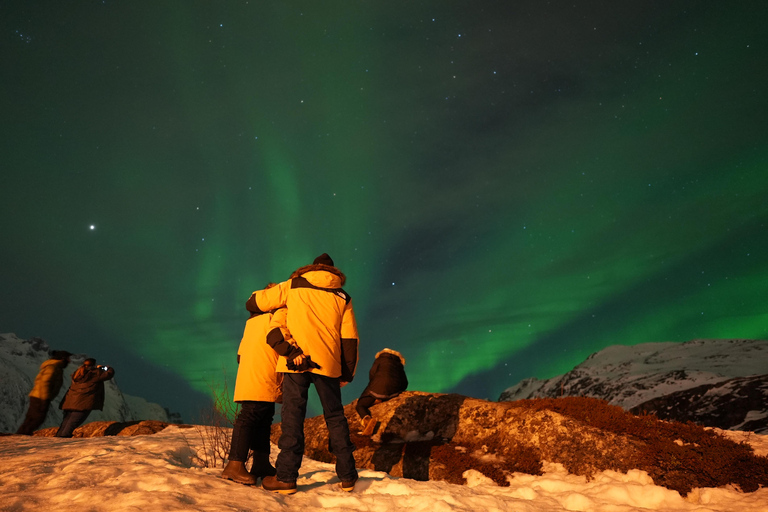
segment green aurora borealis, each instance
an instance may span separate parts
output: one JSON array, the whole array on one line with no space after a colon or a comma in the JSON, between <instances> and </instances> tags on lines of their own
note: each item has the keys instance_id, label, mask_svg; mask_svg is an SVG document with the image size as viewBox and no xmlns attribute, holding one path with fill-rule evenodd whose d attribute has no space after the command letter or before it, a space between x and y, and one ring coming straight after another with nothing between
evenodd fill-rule
<instances>
[{"instance_id":1,"label":"green aurora borealis","mask_svg":"<svg viewBox=\"0 0 768 512\"><path fill-rule=\"evenodd\" d=\"M386 346L403 352L412 389L496 399L503 389L527 377L547 378L569 370L591 353L610 345L709 338L763 338L768 335L768 92L768 5L763 2L537 2L293 2L113 1L68 3L13 1L0 5L2 31L0 221L2 236L0 331L45 338L53 347L85 352L116 367L120 387L190 416L211 383L235 371L235 355L246 316L244 304L250 293L328 251L348 279L361 337L360 377L343 392L347 403L361 392L374 354Z\"/></svg>"}]
</instances>

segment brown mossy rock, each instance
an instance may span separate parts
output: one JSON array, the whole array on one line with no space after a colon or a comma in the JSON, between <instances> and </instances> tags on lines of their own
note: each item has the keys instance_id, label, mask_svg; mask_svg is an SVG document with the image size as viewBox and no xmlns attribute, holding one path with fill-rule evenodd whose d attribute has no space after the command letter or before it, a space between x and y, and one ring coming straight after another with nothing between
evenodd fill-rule
<instances>
[{"instance_id":1,"label":"brown mossy rock","mask_svg":"<svg viewBox=\"0 0 768 512\"><path fill-rule=\"evenodd\" d=\"M627 471L637 469L647 471L657 484L686 494L696 487L716 487L732 483L747 491L756 490L759 485L768 485L768 458L755 456L747 445L740 445L695 425L663 422L652 416L636 416L599 399L572 397L557 399L522 400L514 402L491 402L453 394L434 394L419 392L406 392L391 401L376 405L370 410L379 423L371 438L355 434L361 427L352 402L344 408L349 422L357 466L417 480L442 480L458 484L466 483L462 473L472 468L501 485L507 485L514 472L542 475L542 461L561 463L570 473L587 477L604 470ZM334 462L328 447L328 435L323 416L305 420L305 455L318 461ZM277 443L280 433L280 424L273 426L272 440Z\"/></svg>"},{"instance_id":2,"label":"brown mossy rock","mask_svg":"<svg viewBox=\"0 0 768 512\"><path fill-rule=\"evenodd\" d=\"M78 438L113 436L127 436L150 435L161 431L169 425L169 423L153 420L143 420L141 421L122 422L110 421L99 421L87 423L74 430L73 437ZM32 435L46 437L54 437L59 427L52 427L37 431Z\"/></svg>"}]
</instances>

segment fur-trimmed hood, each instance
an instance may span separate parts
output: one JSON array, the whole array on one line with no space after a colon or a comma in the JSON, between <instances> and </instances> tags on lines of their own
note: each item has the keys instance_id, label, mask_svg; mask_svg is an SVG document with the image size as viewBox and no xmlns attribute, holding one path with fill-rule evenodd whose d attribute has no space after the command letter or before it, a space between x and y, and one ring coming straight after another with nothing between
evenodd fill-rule
<instances>
[{"instance_id":1,"label":"fur-trimmed hood","mask_svg":"<svg viewBox=\"0 0 768 512\"><path fill-rule=\"evenodd\" d=\"M387 348L385 348L379 352L375 355L375 359L379 357L380 355L385 354L390 354L395 356L399 358L404 367L406 363L404 356L400 353L394 350Z\"/></svg>"},{"instance_id":2,"label":"fur-trimmed hood","mask_svg":"<svg viewBox=\"0 0 768 512\"><path fill-rule=\"evenodd\" d=\"M320 271L325 271L333 274L339 277L341 282L341 286L344 286L346 279L345 275L336 267L323 264L312 264L301 267L292 273L290 277L292 279L303 275L309 272Z\"/></svg>"}]
</instances>

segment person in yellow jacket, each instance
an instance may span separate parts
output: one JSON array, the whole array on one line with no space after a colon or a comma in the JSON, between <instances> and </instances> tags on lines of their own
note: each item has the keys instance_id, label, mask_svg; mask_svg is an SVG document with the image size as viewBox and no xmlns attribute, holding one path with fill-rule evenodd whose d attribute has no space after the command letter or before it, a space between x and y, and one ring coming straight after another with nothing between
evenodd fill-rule
<instances>
[{"instance_id":1,"label":"person in yellow jacket","mask_svg":"<svg viewBox=\"0 0 768 512\"><path fill-rule=\"evenodd\" d=\"M71 354L66 351L53 351L50 358L42 363L34 382L33 388L29 394L29 405L25 419L16 434L30 435L41 426L45 420L51 402L59 393L63 385L63 369L68 365Z\"/></svg>"},{"instance_id":2,"label":"person in yellow jacket","mask_svg":"<svg viewBox=\"0 0 768 512\"><path fill-rule=\"evenodd\" d=\"M257 479L275 474L275 469L270 463L270 433L275 411L275 404L281 401L282 374L277 373L276 368L279 356L266 342L267 334L273 321L280 326L285 326L285 308L263 313L253 312L247 321L238 351L238 369L234 393L234 401L240 404L240 410L233 429L228 463L221 474L222 478L249 485L256 485ZM249 450L253 450L253 462L249 473L244 466L248 458ZM284 337L290 339L289 333L285 330ZM276 286L271 282L265 289Z\"/></svg>"},{"instance_id":3,"label":"person in yellow jacket","mask_svg":"<svg viewBox=\"0 0 768 512\"><path fill-rule=\"evenodd\" d=\"M358 476L353 455L354 448L349 435L349 428L342 404L340 387L353 379L358 361L358 333L351 298L342 288L347 279L325 252L311 264L296 270L289 280L271 288L254 292L245 305L250 312L261 312L287 306L286 321L287 329L293 338L293 344L285 339L282 331L274 321L266 341L286 360L278 362L277 372L283 372L282 433L278 444L280 451L276 463L276 476L267 476L262 482L262 487L267 490L289 494L297 492L296 482L304 451L304 437L303 424L306 413L309 386L313 384L322 404L324 417L329 431L330 447L336 459L336 472L344 491L352 491Z\"/></svg>"}]
</instances>

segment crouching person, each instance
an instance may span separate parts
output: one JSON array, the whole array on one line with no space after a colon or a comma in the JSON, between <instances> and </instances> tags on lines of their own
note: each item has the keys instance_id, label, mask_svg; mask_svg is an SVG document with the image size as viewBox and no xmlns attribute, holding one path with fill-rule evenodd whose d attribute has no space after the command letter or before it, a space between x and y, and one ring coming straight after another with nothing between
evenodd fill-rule
<instances>
[{"instance_id":1,"label":"crouching person","mask_svg":"<svg viewBox=\"0 0 768 512\"><path fill-rule=\"evenodd\" d=\"M276 372L278 355L267 343L267 336L273 317L285 318L284 312L271 311L263 313L252 313L246 324L238 352L238 367L234 395L234 401L240 404L240 410L234 425L228 462L222 473L222 478L248 485L256 485L257 479L276 474L275 469L270 463L270 433L275 411L275 402L281 402L281 389L282 375ZM249 450L253 450L253 462L249 472L245 466L249 454ZM275 285L270 283L267 288Z\"/></svg>"},{"instance_id":2,"label":"crouching person","mask_svg":"<svg viewBox=\"0 0 768 512\"><path fill-rule=\"evenodd\" d=\"M397 351L386 348L377 353L369 374L369 382L357 402L356 410L361 420L362 435L372 436L377 421L371 415L370 407L377 403L383 402L394 398L407 389L408 381L404 370L405 358Z\"/></svg>"}]
</instances>

